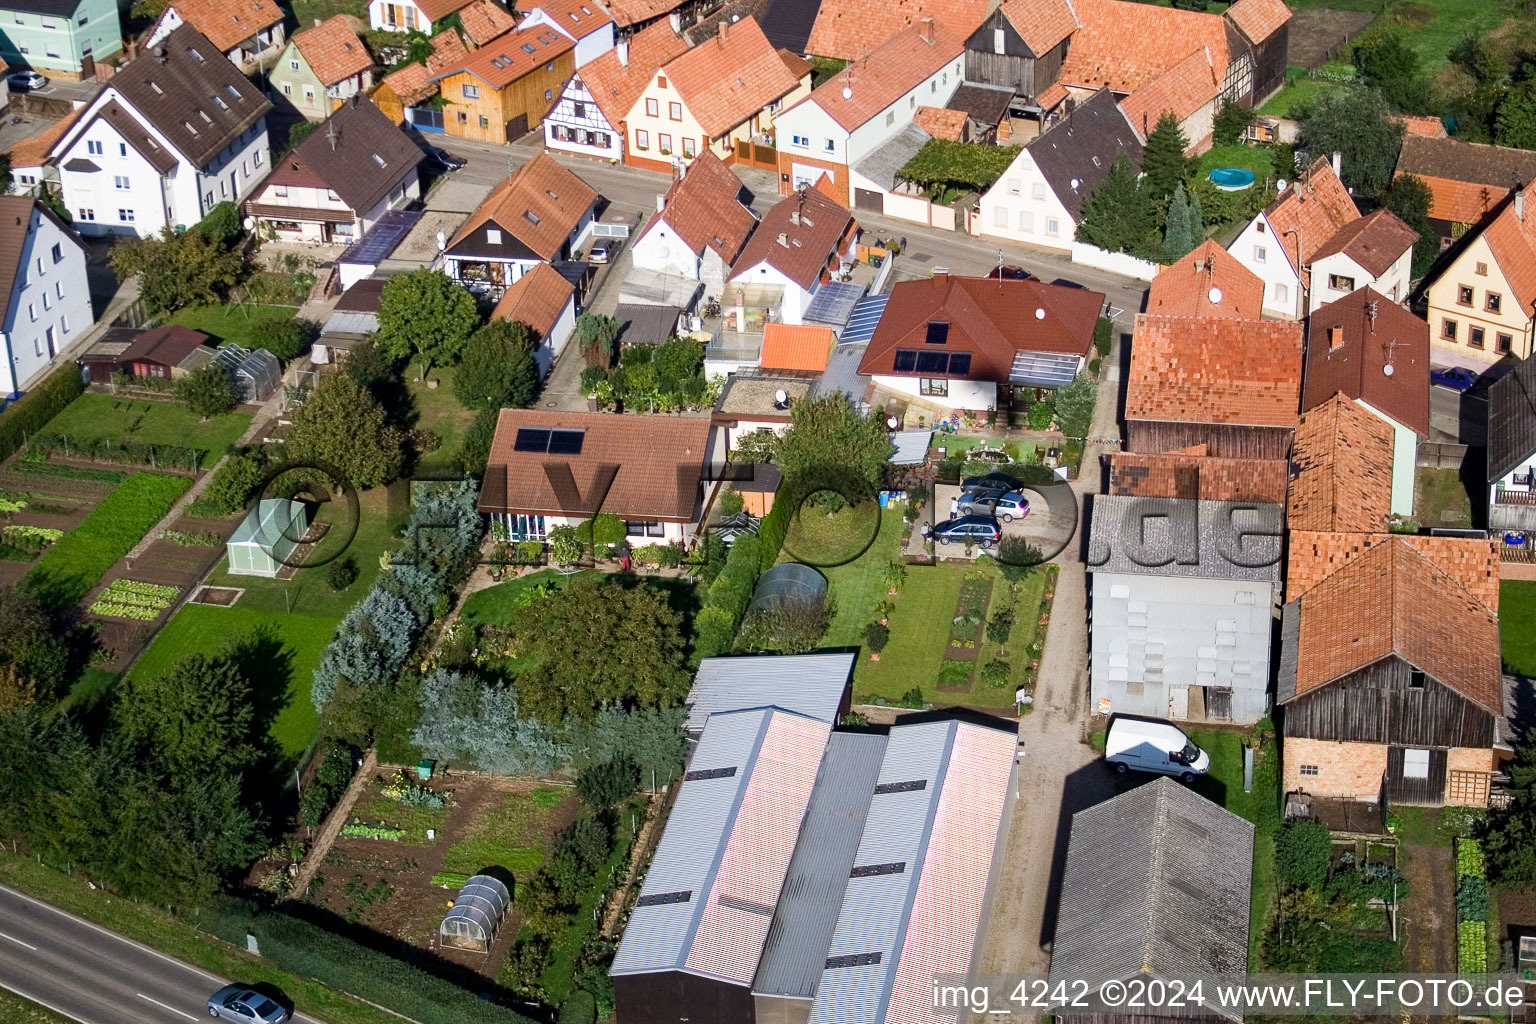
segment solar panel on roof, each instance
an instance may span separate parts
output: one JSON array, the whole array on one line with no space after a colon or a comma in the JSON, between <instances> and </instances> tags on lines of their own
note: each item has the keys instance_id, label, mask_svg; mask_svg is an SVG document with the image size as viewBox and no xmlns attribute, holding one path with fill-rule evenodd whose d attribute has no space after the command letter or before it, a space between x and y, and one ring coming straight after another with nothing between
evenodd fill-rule
<instances>
[{"instance_id":1,"label":"solar panel on roof","mask_svg":"<svg viewBox=\"0 0 1536 1024\"><path fill-rule=\"evenodd\" d=\"M857 301L839 341L845 344L851 344L868 342L875 332L890 297L882 294L863 297Z\"/></svg>"},{"instance_id":2,"label":"solar panel on roof","mask_svg":"<svg viewBox=\"0 0 1536 1024\"><path fill-rule=\"evenodd\" d=\"M950 325L948 321L929 321L926 326L925 344L940 345L946 344Z\"/></svg>"},{"instance_id":3,"label":"solar panel on roof","mask_svg":"<svg viewBox=\"0 0 1536 1024\"><path fill-rule=\"evenodd\" d=\"M387 212L360 238L348 246L340 256L340 263L376 266L394 252L420 219L421 211L392 210Z\"/></svg>"},{"instance_id":4,"label":"solar panel on roof","mask_svg":"<svg viewBox=\"0 0 1536 1024\"><path fill-rule=\"evenodd\" d=\"M514 451L545 454L576 455L581 453L584 440L584 430L520 427L514 439Z\"/></svg>"},{"instance_id":5,"label":"solar panel on roof","mask_svg":"<svg viewBox=\"0 0 1536 1024\"><path fill-rule=\"evenodd\" d=\"M514 439L514 451L545 453L548 448L550 431L545 429L529 428L519 428Z\"/></svg>"},{"instance_id":6,"label":"solar panel on roof","mask_svg":"<svg viewBox=\"0 0 1536 1024\"><path fill-rule=\"evenodd\" d=\"M575 455L581 453L584 439L584 430L551 430L548 449L549 454L560 454Z\"/></svg>"},{"instance_id":7,"label":"solar panel on roof","mask_svg":"<svg viewBox=\"0 0 1536 1024\"><path fill-rule=\"evenodd\" d=\"M1081 367L1082 359L1079 355L1023 351L1015 354L1010 374L1010 382L1045 388L1056 388L1071 382Z\"/></svg>"},{"instance_id":8,"label":"solar panel on roof","mask_svg":"<svg viewBox=\"0 0 1536 1024\"><path fill-rule=\"evenodd\" d=\"M916 360L917 373L942 374L948 372L949 352L918 352Z\"/></svg>"},{"instance_id":9,"label":"solar panel on roof","mask_svg":"<svg viewBox=\"0 0 1536 1024\"><path fill-rule=\"evenodd\" d=\"M818 288L803 316L805 320L840 328L847 324L856 304L864 294L861 286L840 282L828 282Z\"/></svg>"},{"instance_id":10,"label":"solar panel on roof","mask_svg":"<svg viewBox=\"0 0 1536 1024\"><path fill-rule=\"evenodd\" d=\"M965 375L970 371L971 353L965 352L950 353L949 368L948 372L953 375Z\"/></svg>"},{"instance_id":11,"label":"solar panel on roof","mask_svg":"<svg viewBox=\"0 0 1536 1024\"><path fill-rule=\"evenodd\" d=\"M901 349L896 352L894 363L894 371L899 373L912 372L915 368L917 356L916 350Z\"/></svg>"}]
</instances>

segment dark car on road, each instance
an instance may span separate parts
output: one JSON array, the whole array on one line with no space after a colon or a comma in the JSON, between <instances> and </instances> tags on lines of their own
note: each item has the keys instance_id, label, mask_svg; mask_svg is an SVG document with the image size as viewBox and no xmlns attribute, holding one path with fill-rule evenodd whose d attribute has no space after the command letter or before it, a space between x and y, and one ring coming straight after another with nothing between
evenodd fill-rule
<instances>
[{"instance_id":1,"label":"dark car on road","mask_svg":"<svg viewBox=\"0 0 1536 1024\"><path fill-rule=\"evenodd\" d=\"M939 544L959 543L964 544L974 544L987 549L999 541L1001 533L1001 529L997 521L987 516L970 515L947 520L936 525L933 529L933 536Z\"/></svg>"},{"instance_id":2,"label":"dark car on road","mask_svg":"<svg viewBox=\"0 0 1536 1024\"><path fill-rule=\"evenodd\" d=\"M1473 370L1463 367L1445 367L1443 368L1431 368L1430 379L1432 386L1437 386L1455 391L1462 392L1470 390L1476 386L1479 380L1479 375Z\"/></svg>"},{"instance_id":3,"label":"dark car on road","mask_svg":"<svg viewBox=\"0 0 1536 1024\"><path fill-rule=\"evenodd\" d=\"M445 173L459 170L467 165L467 160L438 147L429 145L423 147L427 157L427 161L433 170L439 173Z\"/></svg>"},{"instance_id":4,"label":"dark car on road","mask_svg":"<svg viewBox=\"0 0 1536 1024\"><path fill-rule=\"evenodd\" d=\"M990 279L1005 279L1024 280L1029 279L1031 275L1024 268L1015 266L1000 266L992 269L986 276Z\"/></svg>"},{"instance_id":5,"label":"dark car on road","mask_svg":"<svg viewBox=\"0 0 1536 1024\"><path fill-rule=\"evenodd\" d=\"M286 1024L292 1017L291 1011L269 997L243 985L231 983L209 997L207 1007L210 1016L215 1019L240 1024Z\"/></svg>"},{"instance_id":6,"label":"dark car on road","mask_svg":"<svg viewBox=\"0 0 1536 1024\"><path fill-rule=\"evenodd\" d=\"M1007 474L999 472L993 472L982 476L970 477L963 480L961 486L963 494L975 491L1005 491L1016 490L1021 486L1018 480Z\"/></svg>"}]
</instances>

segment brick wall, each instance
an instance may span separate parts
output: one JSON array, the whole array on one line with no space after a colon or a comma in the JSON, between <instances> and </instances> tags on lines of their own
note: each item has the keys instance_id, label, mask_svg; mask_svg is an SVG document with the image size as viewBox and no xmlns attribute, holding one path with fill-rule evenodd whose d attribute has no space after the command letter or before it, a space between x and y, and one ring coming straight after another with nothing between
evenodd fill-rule
<instances>
[{"instance_id":1,"label":"brick wall","mask_svg":"<svg viewBox=\"0 0 1536 1024\"><path fill-rule=\"evenodd\" d=\"M1480 748L1451 748L1447 754L1447 781L1445 799L1446 805L1487 806L1489 787L1488 775L1496 768L1496 755L1492 749Z\"/></svg>"},{"instance_id":2,"label":"brick wall","mask_svg":"<svg viewBox=\"0 0 1536 1024\"><path fill-rule=\"evenodd\" d=\"M1284 740L1283 763L1284 792L1300 790L1319 796L1375 801L1379 796L1387 762L1387 747L1379 744L1328 741L1289 737ZM1304 776L1299 772L1302 765L1316 766L1319 774Z\"/></svg>"}]
</instances>

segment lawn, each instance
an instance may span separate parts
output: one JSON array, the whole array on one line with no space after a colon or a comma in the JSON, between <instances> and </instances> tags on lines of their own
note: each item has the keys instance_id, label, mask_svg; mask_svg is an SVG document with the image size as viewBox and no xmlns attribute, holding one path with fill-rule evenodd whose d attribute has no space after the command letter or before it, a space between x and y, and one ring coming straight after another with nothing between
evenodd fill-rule
<instances>
[{"instance_id":1,"label":"lawn","mask_svg":"<svg viewBox=\"0 0 1536 1024\"><path fill-rule=\"evenodd\" d=\"M51 547L24 577L38 587L43 598L55 607L65 607L77 603L112 565L129 552L147 532L159 522L192 482L187 478L136 472L104 498L77 526Z\"/></svg>"},{"instance_id":2,"label":"lawn","mask_svg":"<svg viewBox=\"0 0 1536 1024\"><path fill-rule=\"evenodd\" d=\"M1499 619L1502 655L1505 672L1536 679L1536 582L1507 580L1500 583Z\"/></svg>"},{"instance_id":3,"label":"lawn","mask_svg":"<svg viewBox=\"0 0 1536 1024\"><path fill-rule=\"evenodd\" d=\"M475 874L488 867L500 867L512 872L516 881L538 869L545 859L544 842L552 831L551 824L555 811L562 803L575 798L574 791L542 787L531 792L508 795L501 808L492 811L479 821L468 836L448 849L444 857L442 871Z\"/></svg>"},{"instance_id":4,"label":"lawn","mask_svg":"<svg viewBox=\"0 0 1536 1024\"><path fill-rule=\"evenodd\" d=\"M408 378L406 387L414 402L417 415L415 429L430 431L440 439L441 445L437 450L422 456L418 468L440 468L452 466L462 446L464 432L476 414L462 407L452 388L456 367L433 367L429 376L439 381L438 388L430 389L416 376L419 372L419 363L413 363L407 369Z\"/></svg>"},{"instance_id":5,"label":"lawn","mask_svg":"<svg viewBox=\"0 0 1536 1024\"><path fill-rule=\"evenodd\" d=\"M1301 77L1288 84L1267 101L1260 109L1259 114L1287 118L1294 116L1294 112L1313 104L1324 96L1350 87L1344 83ZM1304 73L1306 69L1289 69L1295 71Z\"/></svg>"},{"instance_id":6,"label":"lawn","mask_svg":"<svg viewBox=\"0 0 1536 1024\"><path fill-rule=\"evenodd\" d=\"M1252 171L1257 181L1262 182L1274 172L1274 149L1267 147L1232 145L1212 148L1200 157L1197 165L1196 177L1204 177L1212 168L1239 167Z\"/></svg>"},{"instance_id":7,"label":"lawn","mask_svg":"<svg viewBox=\"0 0 1536 1024\"><path fill-rule=\"evenodd\" d=\"M879 537L887 532L879 506L872 499L857 506L847 507L829 514L807 502L802 504L790 518L783 544L783 551L791 558L819 566L845 564L855 559L878 543ZM893 553L886 561L895 560Z\"/></svg>"},{"instance_id":8,"label":"lawn","mask_svg":"<svg viewBox=\"0 0 1536 1024\"><path fill-rule=\"evenodd\" d=\"M203 468L210 468L250 425L252 418L250 413L234 412L212 418L205 423L185 406L168 402L139 399L133 400L109 395L83 394L44 426L43 432L89 439L120 440L126 438L142 444L178 445L203 449L206 453L202 461Z\"/></svg>"},{"instance_id":9,"label":"lawn","mask_svg":"<svg viewBox=\"0 0 1536 1024\"><path fill-rule=\"evenodd\" d=\"M183 308L168 318L168 322L197 330L209 335L214 344L230 341L246 347L256 347L250 341L250 328L256 321L276 317L291 317L297 314L297 307L282 305L264 305L250 304L243 306L227 304Z\"/></svg>"},{"instance_id":10,"label":"lawn","mask_svg":"<svg viewBox=\"0 0 1536 1024\"><path fill-rule=\"evenodd\" d=\"M245 597L233 608L187 604L162 629L132 669L131 677L146 677L165 672L187 653L215 653L265 627L282 644L279 652L269 661L261 678L268 690L260 696L272 715L268 731L285 757L300 758L314 737L319 721L310 697L314 671L326 646L331 642L338 620L309 614L289 614L244 606Z\"/></svg>"},{"instance_id":11,"label":"lawn","mask_svg":"<svg viewBox=\"0 0 1536 1024\"><path fill-rule=\"evenodd\" d=\"M826 647L854 647L863 645L863 628L876 619L875 608L886 596L882 576L886 565L900 557L900 542L905 528L900 511L887 510L882 513L881 528L874 542L863 556L848 564L820 570L827 578L835 607L834 616L823 642ZM908 578L929 570L923 566L908 566ZM791 556L784 554L780 561L793 561Z\"/></svg>"},{"instance_id":12,"label":"lawn","mask_svg":"<svg viewBox=\"0 0 1536 1024\"><path fill-rule=\"evenodd\" d=\"M536 585L551 584L557 588L563 588L575 576L562 574L554 570L546 569L504 582L476 592L467 598L461 611L461 619L471 625L508 625L513 612L518 606L519 595Z\"/></svg>"},{"instance_id":13,"label":"lawn","mask_svg":"<svg viewBox=\"0 0 1536 1024\"><path fill-rule=\"evenodd\" d=\"M1391 4L1368 30L1366 35L1380 27L1400 29L1405 40L1419 54L1423 71L1431 78L1439 74L1448 61L1448 52L1463 38L1477 38L1488 34L1505 22L1509 5L1488 0L1400 0ZM1349 6L1341 3L1328 3L1332 7Z\"/></svg>"},{"instance_id":14,"label":"lawn","mask_svg":"<svg viewBox=\"0 0 1536 1024\"><path fill-rule=\"evenodd\" d=\"M1451 468L1438 469L1419 467L1416 474L1413 518L1426 529L1440 527L1468 528L1472 526L1472 499L1467 487L1458 470Z\"/></svg>"}]
</instances>

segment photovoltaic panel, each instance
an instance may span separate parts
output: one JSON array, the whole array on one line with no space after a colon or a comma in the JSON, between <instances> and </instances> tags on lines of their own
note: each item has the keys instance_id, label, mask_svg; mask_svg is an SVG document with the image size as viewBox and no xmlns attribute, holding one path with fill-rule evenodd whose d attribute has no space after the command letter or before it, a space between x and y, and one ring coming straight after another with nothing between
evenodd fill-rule
<instances>
[{"instance_id":1,"label":"photovoltaic panel","mask_svg":"<svg viewBox=\"0 0 1536 1024\"><path fill-rule=\"evenodd\" d=\"M1071 383L1083 363L1082 357L1068 354L1023 351L1015 354L1010 374L1010 382L1045 388L1056 388Z\"/></svg>"},{"instance_id":2,"label":"photovoltaic panel","mask_svg":"<svg viewBox=\"0 0 1536 1024\"><path fill-rule=\"evenodd\" d=\"M548 449L550 431L546 429L532 428L519 428L514 441L514 451L545 453Z\"/></svg>"},{"instance_id":3,"label":"photovoltaic panel","mask_svg":"<svg viewBox=\"0 0 1536 1024\"><path fill-rule=\"evenodd\" d=\"M851 344L868 342L873 335L890 297L888 294L866 296L858 300L839 339L842 344Z\"/></svg>"},{"instance_id":4,"label":"photovoltaic panel","mask_svg":"<svg viewBox=\"0 0 1536 1024\"><path fill-rule=\"evenodd\" d=\"M833 281L824 284L817 290L803 316L805 320L841 328L847 323L863 293L862 286Z\"/></svg>"}]
</instances>

